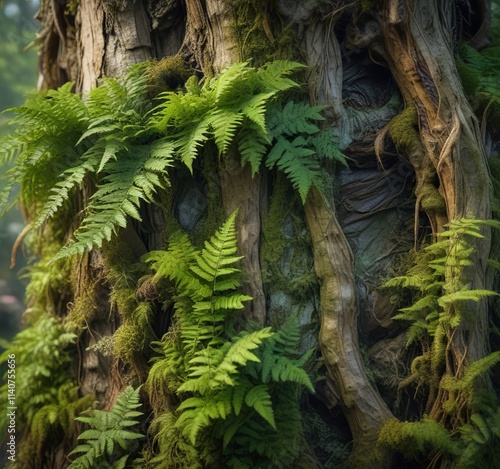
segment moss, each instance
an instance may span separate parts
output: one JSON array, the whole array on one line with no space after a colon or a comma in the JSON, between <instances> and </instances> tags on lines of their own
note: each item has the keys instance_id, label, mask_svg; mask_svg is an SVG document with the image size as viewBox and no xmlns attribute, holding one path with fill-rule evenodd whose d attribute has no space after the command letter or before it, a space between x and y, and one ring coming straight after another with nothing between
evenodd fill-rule
<instances>
[{"instance_id":1,"label":"moss","mask_svg":"<svg viewBox=\"0 0 500 469\"><path fill-rule=\"evenodd\" d=\"M446 213L446 207L445 200L434 185L430 184L425 184L420 192L421 200L421 205L422 209L429 213Z\"/></svg>"},{"instance_id":2,"label":"moss","mask_svg":"<svg viewBox=\"0 0 500 469\"><path fill-rule=\"evenodd\" d=\"M432 460L434 456L442 452L452 454L455 452L455 446L449 432L441 425L429 418L424 418L415 422L402 422L395 418L389 419L380 430L378 438L378 446L383 446L388 447L400 453L406 458L417 458L426 467L425 461Z\"/></svg>"},{"instance_id":3,"label":"moss","mask_svg":"<svg viewBox=\"0 0 500 469\"><path fill-rule=\"evenodd\" d=\"M240 47L240 55L242 60L252 60L254 66L260 66L269 61L277 59L300 60L300 48L297 42L296 36L290 27L281 29L281 25L272 23L273 19L279 17L270 12L270 3L266 0L258 0L257 2L248 0L242 0L235 5L235 24L234 33L237 37L237 41Z\"/></svg>"},{"instance_id":4,"label":"moss","mask_svg":"<svg viewBox=\"0 0 500 469\"><path fill-rule=\"evenodd\" d=\"M285 220L290 211L289 194L286 182L280 177L274 187L273 193L271 197L269 211L263 222L262 229L262 244L261 255L264 268L272 269L278 266L282 257L285 248L287 244L283 231Z\"/></svg>"},{"instance_id":5,"label":"moss","mask_svg":"<svg viewBox=\"0 0 500 469\"><path fill-rule=\"evenodd\" d=\"M394 117L391 122L389 128L389 134L398 150L403 152L409 150L415 142L419 140L418 123L418 116L416 106L409 106L403 110L400 114Z\"/></svg>"},{"instance_id":6,"label":"moss","mask_svg":"<svg viewBox=\"0 0 500 469\"><path fill-rule=\"evenodd\" d=\"M98 282L94 282L86 287L81 289L81 293L76 297L73 303L69 308L69 312L65 319L65 324L68 330L76 334L81 333L93 319L97 310L97 300Z\"/></svg>"},{"instance_id":7,"label":"moss","mask_svg":"<svg viewBox=\"0 0 500 469\"><path fill-rule=\"evenodd\" d=\"M164 91L174 91L183 86L186 82L193 74L193 72L187 65L179 55L162 58L161 61L153 60L149 68L149 84L151 88L150 95L155 96Z\"/></svg>"},{"instance_id":8,"label":"moss","mask_svg":"<svg viewBox=\"0 0 500 469\"><path fill-rule=\"evenodd\" d=\"M137 355L141 354L144 348L146 337L145 331L140 329L137 325L130 321L123 324L118 328L113 337L113 354L115 358L120 360L128 365L135 366L137 359Z\"/></svg>"},{"instance_id":9,"label":"moss","mask_svg":"<svg viewBox=\"0 0 500 469\"><path fill-rule=\"evenodd\" d=\"M66 5L66 9L65 13L68 14L72 14L70 15L75 16L79 5L79 0L68 0L67 4Z\"/></svg>"},{"instance_id":10,"label":"moss","mask_svg":"<svg viewBox=\"0 0 500 469\"><path fill-rule=\"evenodd\" d=\"M377 5L380 5L381 1L377 2L377 0L359 0L356 2L356 6L360 9L361 13L367 13L371 11L372 10L376 9Z\"/></svg>"}]
</instances>

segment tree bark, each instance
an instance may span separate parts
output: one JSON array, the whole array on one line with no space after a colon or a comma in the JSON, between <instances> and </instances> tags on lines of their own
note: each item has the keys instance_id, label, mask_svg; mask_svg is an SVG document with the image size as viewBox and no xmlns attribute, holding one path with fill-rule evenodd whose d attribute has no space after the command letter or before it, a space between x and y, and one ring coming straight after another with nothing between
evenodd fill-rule
<instances>
[{"instance_id":1,"label":"tree bark","mask_svg":"<svg viewBox=\"0 0 500 469\"><path fill-rule=\"evenodd\" d=\"M231 64L250 59L246 41L259 27L272 44L254 63L273 58L292 58L282 52L284 42L294 42L293 60L301 56L308 65L307 78L311 103L325 104L326 126L338 137L340 146L351 158L351 172L363 174L364 165L376 166L376 151L397 160L394 148L384 148L395 112L390 104L378 105L379 95L350 107L346 98L359 76L351 62L368 69L362 79L378 80L371 71L375 65L388 76L388 94L402 95L406 109L415 109L416 120L412 143L403 150L394 139L399 155L409 161L415 173L415 215L415 231L418 235L420 213L435 237L450 220L463 217L491 218L490 181L483 140L476 117L468 103L455 66L453 24L457 2L450 0L385 0L381 2L332 2L328 0L279 0L271 6L264 1L198 0L79 2L71 12L52 0L42 0L39 18L42 23L39 89L52 89L72 80L76 92L87 93L105 76L120 76L132 63L179 54L203 80L209 80ZM360 254L343 232L331 193L325 196L313 187L304 208L319 289L319 345L327 372L325 401L329 410L340 403L354 441L350 462L352 469L390 468L392 454L376 445L378 431L393 414L369 379L361 351L358 329L369 330L358 318L361 309L374 310L374 315L390 316L389 299L375 306L376 286L365 296L359 284L385 280L360 278L353 259ZM237 226L244 292L254 299L245 306L244 320L266 325L272 315L271 300L267 301L261 270L261 228L273 182L267 173L252 175L249 165L241 167L239 156L233 148L219 159L211 180L209 197L220 201L227 216L238 209ZM96 351L88 348L99 338L112 335L120 325L120 317L110 301L110 282L103 279L96 301L96 313L79 339L79 380L83 394L95 392L99 401L109 408L126 382L121 370ZM460 378L466 365L485 356L488 351L488 314L486 302L468 305L461 326L448 334L449 349L443 375ZM476 243L473 264L459 279L474 289L491 288L486 269L490 246L488 237ZM75 276L75 301L91 279L103 278L107 262L97 250L80 260L81 275ZM442 411L449 394L435 385L427 404L429 414L455 430L457 425ZM474 20L479 24L471 41L478 46L487 44L487 0L477 0ZM136 246L135 259L153 245L141 239L138 227L131 224L120 235L121 241ZM249 7L258 20L246 31L238 30L244 5ZM144 225L153 224L158 239L165 230L164 221L145 220ZM353 123L356 106L369 108L365 117ZM438 195L444 206L428 204L429 191ZM385 339L398 328L385 324L380 327ZM395 265L396 253L391 254L387 265ZM332 170L330 176L336 185L339 175ZM85 186L83 192L88 200L92 188ZM367 339L363 345L371 346L376 340ZM370 116L381 116L377 122L370 122ZM173 196L172 213L177 202Z\"/></svg>"},{"instance_id":2,"label":"tree bark","mask_svg":"<svg viewBox=\"0 0 500 469\"><path fill-rule=\"evenodd\" d=\"M435 187L445 200L446 212L442 213L427 210L427 215L435 232L441 231L445 222L464 217L474 217L482 220L491 218L490 198L491 185L483 141L476 118L464 94L455 65L451 33L452 25L443 22L442 18L450 18L454 2L430 0L401 2L392 0L385 2L382 28L388 63L407 104L416 105L422 153L412 161L417 177L426 184L431 184L432 174L436 174L438 182ZM468 302L462 313L464 319L459 328L448 333L449 344L445 375L461 378L466 365L485 356L488 352L488 320L487 301L477 303ZM486 238L477 242L472 259L473 268L465 269L462 280L464 284L469 284L471 289L487 289L491 287L486 277L487 260L490 252L489 231L485 230ZM442 405L448 398L449 392L440 388L436 399L429 402L427 408L431 416L446 419Z\"/></svg>"},{"instance_id":3,"label":"tree bark","mask_svg":"<svg viewBox=\"0 0 500 469\"><path fill-rule=\"evenodd\" d=\"M312 241L316 274L320 283L320 322L319 343L328 373L336 388L353 436L354 446L350 458L350 465L354 468L387 468L390 464L390 454L376 447L378 432L385 422L392 414L378 393L369 383L360 354L358 338L356 292L354 278L352 252L336 218L333 204L329 204L316 190L312 189L305 206L305 214Z\"/></svg>"}]
</instances>

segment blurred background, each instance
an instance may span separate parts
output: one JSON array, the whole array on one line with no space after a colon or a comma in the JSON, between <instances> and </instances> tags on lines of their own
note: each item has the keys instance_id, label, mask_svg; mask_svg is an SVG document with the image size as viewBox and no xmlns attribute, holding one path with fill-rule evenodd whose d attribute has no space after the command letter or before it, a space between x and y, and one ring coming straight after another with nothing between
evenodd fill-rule
<instances>
[{"instance_id":1,"label":"blurred background","mask_svg":"<svg viewBox=\"0 0 500 469\"><path fill-rule=\"evenodd\" d=\"M37 59L36 34L39 28L38 23L34 18L39 6L38 0L0 0L0 111L4 111L0 117L0 137L12 131L12 126L6 124L13 115L5 110L9 108L22 105L27 94L36 90L37 74ZM19 328L20 319L24 308L24 283L22 279L22 270L26 262L21 248L17 254L15 267L11 270L10 265L11 250L16 239L25 224L18 208L14 206L0 217L0 345L11 338ZM6 170L3 166L0 175L0 191L4 185L2 178Z\"/></svg>"}]
</instances>

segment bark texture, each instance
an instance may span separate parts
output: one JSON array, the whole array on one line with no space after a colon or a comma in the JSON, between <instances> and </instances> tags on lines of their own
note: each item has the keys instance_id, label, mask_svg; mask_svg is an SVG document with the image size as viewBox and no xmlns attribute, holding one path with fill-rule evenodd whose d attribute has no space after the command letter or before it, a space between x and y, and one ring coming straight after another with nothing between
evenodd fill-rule
<instances>
[{"instance_id":1,"label":"bark texture","mask_svg":"<svg viewBox=\"0 0 500 469\"><path fill-rule=\"evenodd\" d=\"M78 2L73 11L58 2L43 0L39 15L42 24L39 89L50 89L72 80L77 92L87 93L104 76L119 76L133 63L179 54L199 76L209 79L233 63L253 58L258 64L274 58L299 59L308 64L307 85L311 102L325 105L326 125L338 138L340 147L349 158L349 170L329 169L334 188L323 193L312 188L301 216L305 217L319 291L319 305L311 292L308 304L319 325L318 343L326 370L322 399L330 411L339 404L348 424L353 443L350 465L353 469L389 468L392 454L376 446L378 431L394 413L404 414L388 396L381 396L366 370L360 342L382 356L380 343L403 344L402 329L390 320L395 311L388 294L379 288L402 252L419 243L428 227L435 237L451 219L463 217L491 218L490 179L482 134L461 86L454 59L456 1L450 0L385 0L381 2L335 2L328 0L279 0L271 6L266 1L232 0L105 1L91 0ZM266 325L278 310L262 278L262 232L273 191L273 177L265 172L252 176L249 165L242 168L235 150L231 150L213 171L201 198L220 200L226 215L238 210L237 224L245 293L253 298L244 311L244 320ZM96 298L96 312L80 340L79 377L82 393L94 392L103 406L110 406L125 384L125 370L88 347L104 336L111 336L121 323L110 297L111 281L105 280L106 260L97 252L82 258L74 289L76 297L84 293L91 279L104 278ZM444 375L460 378L466 365L488 353L488 314L486 302L467 306L466 319L450 336ZM170 216L164 219L150 208L141 227L132 224L120 235L137 260L144 251L159 248ZM490 247L488 238L477 242L472 267L463 274L472 288L491 288L486 270ZM442 406L450 395L436 384L426 405L430 415L455 429L457 422L448 422ZM476 2L472 43L480 47L487 41L487 1ZM409 141L400 146L394 130L396 120L404 115L410 123ZM177 219L184 192L181 176L169 209ZM276 236L287 230L284 222ZM168 323L157 330L166 331ZM393 395L399 392L393 383Z\"/></svg>"},{"instance_id":2,"label":"bark texture","mask_svg":"<svg viewBox=\"0 0 500 469\"><path fill-rule=\"evenodd\" d=\"M425 194L429 193L428 186L433 184L445 201L445 211L427 209L426 213L434 232L439 232L449 220L465 217L491 219L490 197L491 185L483 141L476 118L465 96L456 70L453 52L452 25L441 18L450 19L454 2L421 1L417 2L386 1L382 27L389 66L407 103L416 106L421 149L411 161L420 183L416 191L418 203L425 207ZM488 314L486 301L481 303L467 306L463 316L474 319L464 321L458 330L453 331L448 338L450 342L446 364L446 375L460 378L467 364L487 355ZM490 252L489 236L476 244L476 252L473 258L473 269L467 269L464 275L464 283L470 282L472 288L491 288L486 277L487 260ZM448 398L448 392L440 389L438 397L427 404L430 415L445 418L443 404Z\"/></svg>"},{"instance_id":3,"label":"bark texture","mask_svg":"<svg viewBox=\"0 0 500 469\"><path fill-rule=\"evenodd\" d=\"M378 393L369 383L360 354L357 323L357 309L352 252L337 220L333 205L329 205L316 190L312 190L305 206L305 213L313 247L316 273L320 283L320 322L319 343L329 375L337 390L354 439L354 445L350 460L351 467L360 468L381 468L390 466L390 455L375 447L379 430L385 422L392 414Z\"/></svg>"}]
</instances>

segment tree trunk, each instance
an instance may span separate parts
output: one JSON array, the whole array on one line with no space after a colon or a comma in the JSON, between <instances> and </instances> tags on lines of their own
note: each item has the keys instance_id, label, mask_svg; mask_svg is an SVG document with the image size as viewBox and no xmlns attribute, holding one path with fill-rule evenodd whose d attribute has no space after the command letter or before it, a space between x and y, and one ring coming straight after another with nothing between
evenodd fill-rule
<instances>
[{"instance_id":1,"label":"tree trunk","mask_svg":"<svg viewBox=\"0 0 500 469\"><path fill-rule=\"evenodd\" d=\"M404 328L390 319L396 313L388 292L379 287L413 245L417 246L429 227L433 242L449 221L462 217L491 218L491 182L481 129L465 94L455 65L456 17L463 6L452 0L396 0L347 2L280 0L269 6L265 0L171 0L164 2L122 0L103 3L93 0L63 4L43 0L38 17L42 23L39 75L39 89L52 89L72 80L75 92L86 94L105 76L121 77L132 64L177 55L203 80L209 80L234 63L248 60L257 65L275 59L299 60L307 65L305 82L311 103L324 105L325 127L334 134L349 161L349 169L326 166L329 180L321 191L313 186L302 209L297 209L291 200L282 202L280 224L269 237L288 237L291 225L307 227L307 234L299 234L311 245L300 254L314 264L315 279L303 306L296 306L296 297L274 277L269 278L263 253L271 209L279 191L274 171L263 170L253 175L249 164L242 167L237 149L232 146L225 155L215 155L212 147L204 149L203 176L177 173L172 193L158 204L165 208L165 217L159 216L160 208L141 207L142 223L131 222L117 235L114 255L95 249L78 260L78 273L72 278L73 298L57 313L64 318L90 298L93 306L78 334L78 356L75 361L81 394L94 393L101 407L110 409L127 383L143 384L148 372L149 349L125 364L106 355L95 345L103 338L112 338L123 324L120 301L141 301L148 279L138 289L112 274L112 262L121 262L131 269L144 253L164 247L165 236L179 223L179 207L189 205L186 187L195 187L209 213L219 201L226 217L237 210L237 238L243 276L243 292L254 299L245 304L241 327L253 322L265 327L298 309L300 320L315 331L325 373L311 402L303 405L304 421L313 421L301 457L322 457L314 427L320 420L329 438L336 438L332 428L343 427L329 418L340 408L347 422L347 438L353 441L349 464L354 469L391 467L392 451L377 445L378 432L391 417L408 418L398 390L401 357L410 361L401 346ZM462 378L465 366L487 355L489 313L485 302L464 305L464 320L458 328L447 331L447 358L443 376ZM486 269L490 250L489 232L484 229L485 238L476 242L471 264L459 279L474 289L492 288ZM443 410L450 393L439 386L440 374L423 405L406 402L413 413L420 413L424 404L430 416L455 431L467 415L450 417ZM401 354L389 366L396 370L388 387L374 379L368 352L396 342ZM477 47L486 45L489 24L487 1L473 2L476 28L468 37ZM155 303L161 293L153 291L149 299L162 325L150 323L148 331L139 331L152 339L168 331L170 316ZM294 279L293 255L279 254L280 279ZM77 212L84 211L95 189L90 181L84 181ZM290 234L288 250L297 251L302 246ZM404 121L407 133L398 134L396 126ZM313 311L306 321L304 310ZM390 389L381 396L379 389Z\"/></svg>"}]
</instances>

